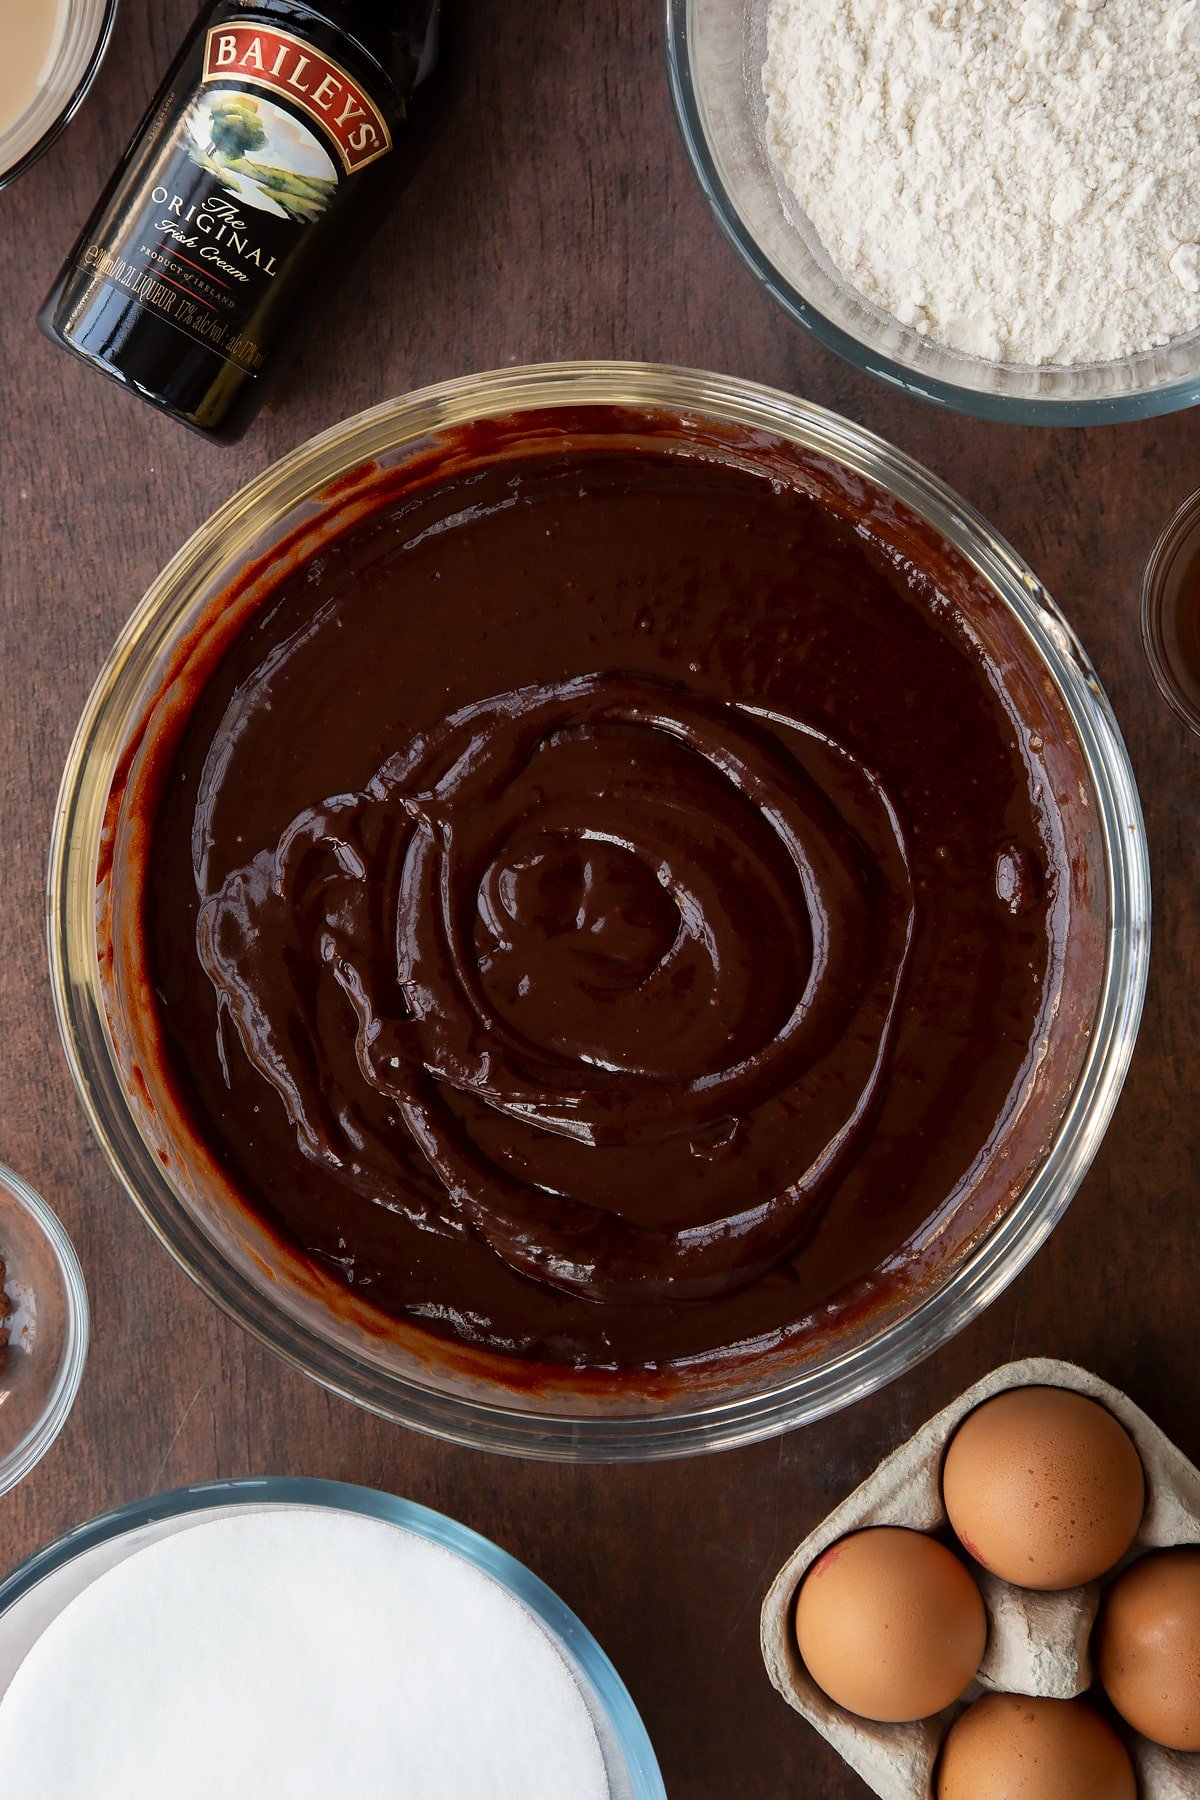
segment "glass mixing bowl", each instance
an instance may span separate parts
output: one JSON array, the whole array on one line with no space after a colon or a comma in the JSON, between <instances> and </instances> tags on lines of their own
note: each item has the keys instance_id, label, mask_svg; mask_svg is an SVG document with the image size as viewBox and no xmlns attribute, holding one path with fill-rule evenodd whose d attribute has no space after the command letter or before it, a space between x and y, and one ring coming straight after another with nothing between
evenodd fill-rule
<instances>
[{"instance_id":1,"label":"glass mixing bowl","mask_svg":"<svg viewBox=\"0 0 1200 1800\"><path fill-rule=\"evenodd\" d=\"M1025 367L997 364L933 344L855 292L835 270L808 221L775 172L766 147L766 105L760 76L766 56L769 0L666 0L666 48L671 89L679 123L695 172L725 234L767 290L791 316L828 347L876 377L939 404L982 417L1028 424L1086 425L1155 415L1193 406L1200 398L1200 332L1135 357L1076 367Z\"/></svg>"},{"instance_id":2,"label":"glass mixing bowl","mask_svg":"<svg viewBox=\"0 0 1200 1800\"><path fill-rule=\"evenodd\" d=\"M1107 702L1080 646L1033 574L968 505L922 468L859 427L800 400L732 378L644 365L579 363L501 371L447 383L365 412L315 439L258 477L202 527L156 580L118 641L88 703L67 762L53 832L49 886L50 960L59 1022L71 1069L93 1127L121 1183L168 1250L214 1300L294 1366L376 1412L455 1441L542 1458L605 1460L667 1457L751 1441L836 1410L890 1380L941 1344L1001 1292L1044 1240L1072 1198L1099 1144L1128 1066L1143 997L1149 944L1149 878L1140 808L1130 765ZM269 586L271 562L293 567L309 533L327 540L331 517L350 522L377 473L429 455L440 433L484 419L533 414L539 436L553 435L555 408L621 408L606 430L637 435L638 415L667 413L690 436L790 443L833 464L848 483L870 481L930 523L986 583L1009 628L1030 648L1037 686L1050 696L1079 781L1090 790L1082 911L1091 950L1085 993L1073 993L1054 1032L1069 1042L1071 1075L1045 1124L1044 1153L1004 1212L949 1249L952 1233L909 1253L916 1285L807 1355L723 1370L686 1389L646 1380L621 1392L569 1369L518 1387L414 1329L406 1342L362 1304L358 1316L321 1298L310 1265L292 1266L265 1229L221 1204L148 1106L144 1063L127 1053L139 1023L108 977L121 870L113 865L114 828L149 715L178 722L170 701L181 655L205 654L199 622L247 566Z\"/></svg>"},{"instance_id":3,"label":"glass mixing bowl","mask_svg":"<svg viewBox=\"0 0 1200 1800\"><path fill-rule=\"evenodd\" d=\"M594 1637L553 1591L522 1564L486 1538L442 1514L393 1495L344 1483L300 1477L267 1477L217 1481L179 1489L121 1507L76 1528L30 1557L0 1582L0 1698L40 1634L94 1580L141 1549L179 1531L235 1512L298 1507L352 1514L378 1520L432 1542L481 1571L521 1603L553 1641L567 1665L591 1715L604 1759L612 1800L665 1800L665 1789L646 1729L620 1676Z\"/></svg>"},{"instance_id":4,"label":"glass mixing bowl","mask_svg":"<svg viewBox=\"0 0 1200 1800\"><path fill-rule=\"evenodd\" d=\"M0 189L14 181L35 163L71 121L87 94L104 59L116 15L118 0L66 0L54 47L28 107L0 133Z\"/></svg>"}]
</instances>

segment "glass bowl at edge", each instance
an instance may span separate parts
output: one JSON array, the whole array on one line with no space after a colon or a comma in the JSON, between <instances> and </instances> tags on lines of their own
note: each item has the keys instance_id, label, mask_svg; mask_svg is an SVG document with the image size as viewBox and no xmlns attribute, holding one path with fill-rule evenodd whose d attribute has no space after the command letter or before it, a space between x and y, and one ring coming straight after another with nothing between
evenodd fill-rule
<instances>
[{"instance_id":1,"label":"glass bowl at edge","mask_svg":"<svg viewBox=\"0 0 1200 1800\"><path fill-rule=\"evenodd\" d=\"M29 107L0 138L0 191L20 178L46 153L74 118L93 85L106 54L116 18L119 0L75 0L70 4L62 40L47 79Z\"/></svg>"},{"instance_id":2,"label":"glass bowl at edge","mask_svg":"<svg viewBox=\"0 0 1200 1800\"><path fill-rule=\"evenodd\" d=\"M765 143L766 106L759 77L765 59L768 0L665 0L665 53L674 108L692 168L724 234L772 298L825 346L876 378L939 405L987 419L1029 425L1094 425L1154 416L1190 407L1200 401L1200 332L1130 358L1075 367L998 365L933 343L863 298L838 274L773 168Z\"/></svg>"},{"instance_id":3,"label":"glass bowl at edge","mask_svg":"<svg viewBox=\"0 0 1200 1800\"><path fill-rule=\"evenodd\" d=\"M1200 492L1195 492L1176 509L1161 532L1148 559L1142 578L1140 618L1143 649L1158 689L1177 717L1195 734L1200 736L1200 691L1180 639L1180 613L1189 591L1187 578L1200 554Z\"/></svg>"},{"instance_id":4,"label":"glass bowl at edge","mask_svg":"<svg viewBox=\"0 0 1200 1800\"><path fill-rule=\"evenodd\" d=\"M187 1486L119 1507L69 1531L25 1560L0 1581L0 1618L39 1585L79 1557L160 1522L242 1506L305 1506L356 1514L399 1527L448 1550L492 1578L535 1616L581 1679L585 1699L596 1720L610 1778L617 1779L617 1800L666 1800L666 1792L649 1736L623 1680L600 1644L556 1593L529 1569L489 1539L441 1513L392 1494L343 1482L303 1477L245 1477Z\"/></svg>"},{"instance_id":5,"label":"glass bowl at edge","mask_svg":"<svg viewBox=\"0 0 1200 1800\"><path fill-rule=\"evenodd\" d=\"M364 412L310 441L255 479L202 526L158 577L122 633L89 699L67 761L52 834L48 895L49 952L57 1016L70 1067L90 1122L125 1190L168 1250L210 1298L288 1362L333 1390L389 1418L462 1444L549 1460L606 1461L659 1459L748 1443L831 1413L886 1384L936 1349L994 1300L1039 1248L1067 1207L1095 1155L1118 1096L1133 1048L1145 988L1150 930L1149 872L1139 798L1125 749L1104 693L1070 628L1029 569L970 506L923 468L867 431L806 402L735 378L641 364L576 363L503 370L448 382ZM839 463L890 492L930 521L987 581L1023 626L1052 675L1089 768L1104 845L1108 937L1101 989L1080 1073L1044 1160L1005 1214L900 1317L754 1391L668 1407L650 1401L637 1416L573 1416L569 1407L544 1409L507 1391L483 1399L385 1371L303 1325L220 1255L184 1205L133 1120L115 1063L105 1017L96 950L96 869L104 804L146 683L186 624L263 545L320 510L316 497L351 469L427 445L432 434L485 417L589 404L662 409L774 433Z\"/></svg>"},{"instance_id":6,"label":"glass bowl at edge","mask_svg":"<svg viewBox=\"0 0 1200 1800\"><path fill-rule=\"evenodd\" d=\"M13 1312L9 1324L13 1335L4 1358L0 1384L5 1404L0 1410L0 1495L6 1494L32 1471L61 1433L78 1394L89 1346L89 1308L85 1280L74 1248L64 1226L41 1196L12 1170L0 1164L0 1245ZM6 1436L15 1425L17 1436L10 1444Z\"/></svg>"}]
</instances>

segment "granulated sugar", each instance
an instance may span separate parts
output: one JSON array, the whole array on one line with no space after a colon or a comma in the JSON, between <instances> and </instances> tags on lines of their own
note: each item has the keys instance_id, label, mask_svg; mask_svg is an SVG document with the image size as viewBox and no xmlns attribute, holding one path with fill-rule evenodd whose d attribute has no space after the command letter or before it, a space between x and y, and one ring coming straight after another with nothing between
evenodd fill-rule
<instances>
[{"instance_id":1,"label":"granulated sugar","mask_svg":"<svg viewBox=\"0 0 1200 1800\"><path fill-rule=\"evenodd\" d=\"M771 0L764 81L770 153L838 271L855 289L896 318L942 344L991 360L1023 364L1100 362L1157 347L1200 327L1200 0L782 0Z\"/></svg>"},{"instance_id":2,"label":"granulated sugar","mask_svg":"<svg viewBox=\"0 0 1200 1800\"><path fill-rule=\"evenodd\" d=\"M591 1715L568 1665L538 1621L503 1588L463 1559L411 1533L374 1520L323 1510L275 1507L201 1523L138 1551L100 1577L61 1612L34 1644L0 1704L0 1760L6 1792L57 1800L451 1800L608 1800L610 1788Z\"/></svg>"}]
</instances>

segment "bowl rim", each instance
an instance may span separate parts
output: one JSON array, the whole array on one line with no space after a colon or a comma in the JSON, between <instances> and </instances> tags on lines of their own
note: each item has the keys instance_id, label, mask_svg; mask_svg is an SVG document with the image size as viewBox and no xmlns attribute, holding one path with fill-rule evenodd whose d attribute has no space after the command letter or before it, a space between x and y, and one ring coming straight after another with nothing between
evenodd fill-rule
<instances>
[{"instance_id":1,"label":"bowl rim","mask_svg":"<svg viewBox=\"0 0 1200 1800\"><path fill-rule=\"evenodd\" d=\"M1192 407L1200 401L1200 374L1135 394L1086 398L1019 397L977 390L921 371L876 349L833 322L792 284L745 224L721 176L704 125L698 97L691 46L691 17L696 0L664 0L664 50L673 109L692 169L723 234L759 282L788 315L827 348L876 379L945 409L1009 424L1084 426L1156 417Z\"/></svg>"},{"instance_id":2,"label":"bowl rim","mask_svg":"<svg viewBox=\"0 0 1200 1800\"><path fill-rule=\"evenodd\" d=\"M118 1506L72 1528L28 1556L0 1581L0 1615L7 1611L37 1585L82 1554L153 1523L216 1509L302 1506L370 1518L399 1527L464 1559L522 1602L584 1674L602 1708L634 1783L631 1800L666 1800L666 1790L646 1726L619 1672L596 1638L553 1589L524 1564L492 1540L439 1511L385 1491L336 1480L298 1476L255 1476L219 1479L184 1486Z\"/></svg>"},{"instance_id":3,"label":"bowl rim","mask_svg":"<svg viewBox=\"0 0 1200 1800\"><path fill-rule=\"evenodd\" d=\"M1168 576L1180 551L1190 544L1200 553L1200 489L1191 494L1173 511L1154 544L1144 570L1141 585L1140 623L1143 648L1152 674L1161 694L1178 718L1196 735L1200 735L1200 709L1184 690L1173 669L1166 645L1164 626Z\"/></svg>"},{"instance_id":4,"label":"bowl rim","mask_svg":"<svg viewBox=\"0 0 1200 1800\"><path fill-rule=\"evenodd\" d=\"M104 9L95 41L75 87L62 108L48 123L40 137L9 168L0 170L0 191L17 181L49 150L73 119L86 98L98 74L108 49L118 10L120 0L104 0Z\"/></svg>"},{"instance_id":5,"label":"bowl rim","mask_svg":"<svg viewBox=\"0 0 1200 1800\"><path fill-rule=\"evenodd\" d=\"M63 1284L65 1321L63 1348L55 1378L39 1417L20 1441L0 1461L0 1496L6 1494L30 1473L58 1437L72 1409L79 1390L88 1352L90 1336L90 1310L85 1279L74 1245L57 1216L32 1186L8 1166L0 1164L0 1188L29 1218L50 1247Z\"/></svg>"},{"instance_id":6,"label":"bowl rim","mask_svg":"<svg viewBox=\"0 0 1200 1800\"><path fill-rule=\"evenodd\" d=\"M53 825L47 893L48 948L56 1016L71 1072L93 1130L122 1186L171 1255L213 1301L293 1366L369 1410L456 1443L547 1460L592 1461L653 1460L745 1444L827 1415L887 1383L930 1354L994 1299L1035 1253L1067 1207L1096 1153L1128 1068L1145 992L1150 932L1150 885L1144 826L1133 771L1107 698L1070 627L1031 570L967 502L929 471L864 428L805 400L736 378L641 363L579 362L502 369L445 382L371 408L317 436L257 476L199 528L154 581L117 640L84 709L65 767ZM457 1396L394 1374L386 1377L271 1306L187 1221L157 1159L142 1142L135 1167L121 1144L129 1120L97 992L94 907L98 820L129 725L126 713L139 691L132 659L150 659L175 633L197 591L231 560L225 538L239 531L243 544L355 466L456 423L528 410L590 403L673 411L776 432L886 488L934 525L972 564L1026 629L1067 711L1092 779L1104 844L1107 933L1101 995L1079 1075L1047 1156L1023 1192L941 1282L895 1323L772 1388L675 1411L644 1410L638 1417L582 1417Z\"/></svg>"}]
</instances>

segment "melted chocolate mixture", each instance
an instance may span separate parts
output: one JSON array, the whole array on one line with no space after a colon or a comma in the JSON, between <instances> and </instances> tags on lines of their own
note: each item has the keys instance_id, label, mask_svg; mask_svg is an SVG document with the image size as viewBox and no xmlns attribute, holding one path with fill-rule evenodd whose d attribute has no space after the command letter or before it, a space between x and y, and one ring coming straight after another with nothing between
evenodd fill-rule
<instances>
[{"instance_id":1,"label":"melted chocolate mixture","mask_svg":"<svg viewBox=\"0 0 1200 1800\"><path fill-rule=\"evenodd\" d=\"M1001 702L993 671L931 579L831 507L753 469L646 448L513 454L392 498L281 582L197 693L154 828L144 923L166 1060L193 1127L215 1150L236 1190L286 1238L386 1312L473 1343L538 1359L635 1368L786 1339L833 1317L958 1190L1019 1099L1056 955L1048 922L1057 886L1031 760Z\"/></svg>"}]
</instances>

